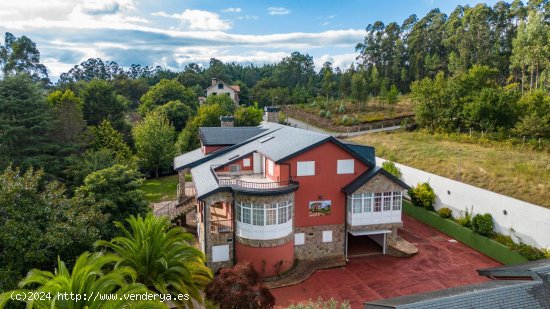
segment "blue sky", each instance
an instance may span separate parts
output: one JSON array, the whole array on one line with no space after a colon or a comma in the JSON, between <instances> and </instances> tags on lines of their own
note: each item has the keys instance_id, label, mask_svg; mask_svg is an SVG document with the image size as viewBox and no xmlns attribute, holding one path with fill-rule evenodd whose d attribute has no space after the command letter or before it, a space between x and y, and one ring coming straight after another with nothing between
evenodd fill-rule
<instances>
[{"instance_id":1,"label":"blue sky","mask_svg":"<svg viewBox=\"0 0 550 309\"><path fill-rule=\"evenodd\" d=\"M273 1L255 0L156 0L152 1L138 0L0 0L0 32L11 32L17 36L26 35L36 42L41 53L42 59L54 80L73 66L90 57L98 57L116 62L124 66L136 63L144 65L160 65L177 71L190 61L207 65L210 58L215 57L225 62L235 62L260 64L277 62L295 50L312 55L318 67L326 61L331 61L336 66L347 66L353 62L356 55L354 47L364 37L364 28L378 19L386 23L393 21L401 22L411 14L422 16L434 7L448 14L458 5L474 5L481 1L459 0L399 0L393 1L371 0L312 1L298 0ZM491 6L498 1L483 1Z\"/></svg>"}]
</instances>

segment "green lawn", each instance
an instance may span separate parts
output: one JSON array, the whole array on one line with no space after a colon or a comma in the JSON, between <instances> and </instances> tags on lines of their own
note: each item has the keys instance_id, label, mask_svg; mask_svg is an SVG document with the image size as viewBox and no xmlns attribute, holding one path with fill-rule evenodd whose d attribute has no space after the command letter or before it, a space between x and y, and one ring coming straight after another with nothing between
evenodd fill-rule
<instances>
[{"instance_id":1,"label":"green lawn","mask_svg":"<svg viewBox=\"0 0 550 309\"><path fill-rule=\"evenodd\" d=\"M377 156L445 177L458 180L479 187L542 206L550 208L550 153L545 151L537 151L521 146L512 146L502 142L483 141L464 134L455 137L442 134L432 135L422 131L410 132L398 131L394 133L383 133L369 134L351 139L351 141L375 147Z\"/></svg>"},{"instance_id":2,"label":"green lawn","mask_svg":"<svg viewBox=\"0 0 550 309\"><path fill-rule=\"evenodd\" d=\"M170 175L172 176L167 176L156 179L149 179L144 182L141 187L140 190L144 192L148 201L153 203L170 200L175 200L177 196L178 175Z\"/></svg>"}]
</instances>

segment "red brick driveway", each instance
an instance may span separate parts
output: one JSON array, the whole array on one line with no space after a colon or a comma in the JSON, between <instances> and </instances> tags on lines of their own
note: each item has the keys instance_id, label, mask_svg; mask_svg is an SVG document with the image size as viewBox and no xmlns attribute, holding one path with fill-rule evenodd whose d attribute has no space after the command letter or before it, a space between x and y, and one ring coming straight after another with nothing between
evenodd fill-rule
<instances>
[{"instance_id":1,"label":"red brick driveway","mask_svg":"<svg viewBox=\"0 0 550 309\"><path fill-rule=\"evenodd\" d=\"M419 253L411 258L397 258L386 256L378 256L359 258L352 258L344 268L322 270L318 271L301 284L271 290L279 306L284 306L321 297L325 299L349 300L353 308L362 308L363 303L367 301L441 289L482 282L489 279L478 276L476 269L498 266L502 264L459 242L452 242L450 237L410 217L403 215L404 228L399 231L399 235L419 248Z\"/></svg>"}]
</instances>

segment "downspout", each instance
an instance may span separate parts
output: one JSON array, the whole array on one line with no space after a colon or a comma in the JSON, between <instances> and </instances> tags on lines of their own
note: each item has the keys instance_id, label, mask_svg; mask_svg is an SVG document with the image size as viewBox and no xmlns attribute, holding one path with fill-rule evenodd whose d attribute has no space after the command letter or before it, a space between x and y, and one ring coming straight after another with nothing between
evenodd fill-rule
<instances>
[{"instance_id":1,"label":"downspout","mask_svg":"<svg viewBox=\"0 0 550 309\"><path fill-rule=\"evenodd\" d=\"M236 214L235 203L235 197L236 195L234 190L232 190L232 201L231 205L232 209L231 208L232 214L233 219L232 217L233 230L232 235L233 235L232 240L233 238L233 247L232 245L233 251L233 265L236 265L236 227L237 223L236 221L237 219L235 215Z\"/></svg>"},{"instance_id":2,"label":"downspout","mask_svg":"<svg viewBox=\"0 0 550 309\"><path fill-rule=\"evenodd\" d=\"M344 207L344 216L345 220L344 231L345 236L344 239L344 254L346 262L348 262L348 231L347 227L348 221L347 215L348 207L351 205L348 205L349 198L348 197L348 193L346 193L346 197L345 202L346 207Z\"/></svg>"},{"instance_id":3,"label":"downspout","mask_svg":"<svg viewBox=\"0 0 550 309\"><path fill-rule=\"evenodd\" d=\"M208 227L209 222L210 224L209 212L207 215L207 211L209 211L209 207L206 206L206 202L205 201L201 201L202 205L204 220L204 230L203 234L204 242L204 247L205 251L208 251L208 244L207 246L208 235L210 234L210 230ZM207 252L204 252L205 256ZM208 263L208 257L207 259L207 265ZM211 258L211 253L210 256Z\"/></svg>"}]
</instances>

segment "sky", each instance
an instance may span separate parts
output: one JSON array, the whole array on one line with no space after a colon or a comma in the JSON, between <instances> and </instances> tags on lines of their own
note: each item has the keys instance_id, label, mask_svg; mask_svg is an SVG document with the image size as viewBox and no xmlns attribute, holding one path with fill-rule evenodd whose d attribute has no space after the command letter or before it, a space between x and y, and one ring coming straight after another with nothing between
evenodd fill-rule
<instances>
[{"instance_id":1,"label":"sky","mask_svg":"<svg viewBox=\"0 0 550 309\"><path fill-rule=\"evenodd\" d=\"M333 62L333 66L347 67L356 59L355 45L363 40L366 26L378 20L388 23L396 20L399 24L411 14L417 14L420 18L435 7L448 14L458 5L474 5L482 0L318 0L314 1L298 0L271 1L265 0L43 0L0 0L0 32L12 32L16 36L26 35L35 42L41 53L41 62L47 66L51 79L56 80L58 76L86 59L99 57L107 61L114 61L125 67L135 64L163 67L178 71L191 61L207 67L210 58L216 58L226 62L253 63L259 65L278 62L294 50L313 56L318 70L325 61ZM486 0L487 5L494 5L497 0Z\"/></svg>"}]
</instances>

